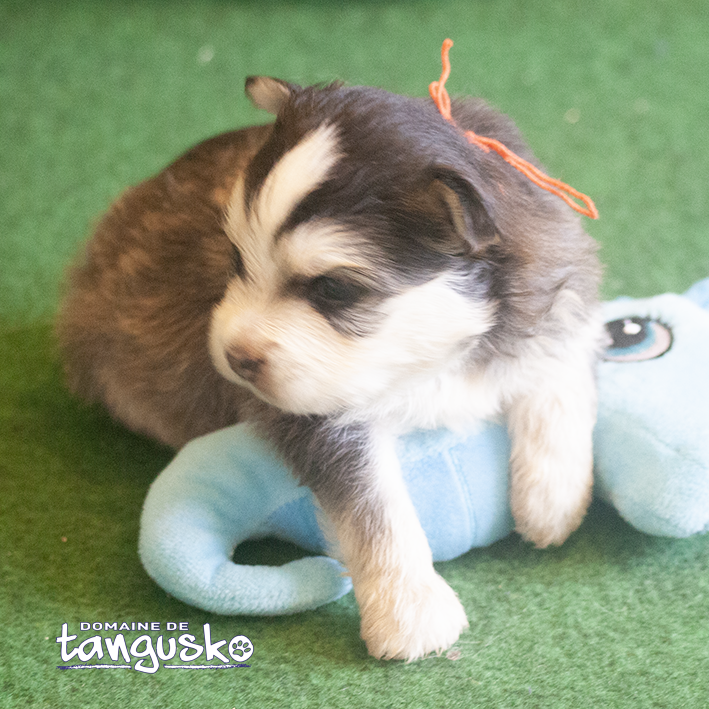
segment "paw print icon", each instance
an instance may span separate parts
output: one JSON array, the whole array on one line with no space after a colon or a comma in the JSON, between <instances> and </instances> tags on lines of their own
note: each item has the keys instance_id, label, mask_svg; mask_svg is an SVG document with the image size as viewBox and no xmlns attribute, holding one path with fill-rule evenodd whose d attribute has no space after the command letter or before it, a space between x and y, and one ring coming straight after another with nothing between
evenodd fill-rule
<instances>
[{"instance_id":1,"label":"paw print icon","mask_svg":"<svg viewBox=\"0 0 709 709\"><path fill-rule=\"evenodd\" d=\"M232 659L238 662L243 662L250 658L254 650L253 645L249 639L245 636L241 635L233 638L230 642L228 648L228 652Z\"/></svg>"}]
</instances>

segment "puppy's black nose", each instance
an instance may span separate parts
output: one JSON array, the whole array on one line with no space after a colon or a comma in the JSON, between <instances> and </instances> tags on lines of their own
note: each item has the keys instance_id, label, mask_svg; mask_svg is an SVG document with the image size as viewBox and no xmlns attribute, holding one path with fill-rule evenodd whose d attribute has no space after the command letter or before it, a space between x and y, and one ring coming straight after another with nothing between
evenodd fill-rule
<instances>
[{"instance_id":1,"label":"puppy's black nose","mask_svg":"<svg viewBox=\"0 0 709 709\"><path fill-rule=\"evenodd\" d=\"M265 363L265 358L257 356L242 348L236 347L231 347L226 353L226 358L230 367L238 376L247 381L253 382L258 376Z\"/></svg>"}]
</instances>

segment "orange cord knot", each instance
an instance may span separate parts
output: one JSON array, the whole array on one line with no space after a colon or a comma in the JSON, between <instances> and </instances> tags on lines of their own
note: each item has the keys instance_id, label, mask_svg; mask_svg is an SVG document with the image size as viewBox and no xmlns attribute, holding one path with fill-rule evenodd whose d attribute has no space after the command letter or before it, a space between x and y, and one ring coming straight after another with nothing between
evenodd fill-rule
<instances>
[{"instance_id":1,"label":"orange cord knot","mask_svg":"<svg viewBox=\"0 0 709 709\"><path fill-rule=\"evenodd\" d=\"M550 177L536 167L513 152L502 143L492 138L481 136L472 131L464 131L467 141L486 152L492 150L499 154L503 159L541 188L557 196L576 211L593 219L597 219L599 215L594 203L591 199L560 180ZM444 85L449 77L451 68L449 57L449 52L453 44L452 40L445 39L442 46L442 71L440 79L431 83L429 87L429 93L442 116L452 124L456 125L451 112L451 100ZM579 200L582 205L575 201Z\"/></svg>"}]
</instances>

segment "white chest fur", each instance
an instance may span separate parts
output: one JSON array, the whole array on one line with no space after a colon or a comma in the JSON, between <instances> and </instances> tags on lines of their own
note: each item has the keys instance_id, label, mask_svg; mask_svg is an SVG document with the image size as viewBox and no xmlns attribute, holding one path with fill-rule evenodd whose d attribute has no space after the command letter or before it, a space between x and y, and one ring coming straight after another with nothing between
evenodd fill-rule
<instances>
[{"instance_id":1,"label":"white chest fur","mask_svg":"<svg viewBox=\"0 0 709 709\"><path fill-rule=\"evenodd\" d=\"M346 413L345 421L364 421L375 422L399 436L413 429L447 428L458 431L474 430L480 421L494 419L500 415L502 408L501 389L497 375L485 368L467 372L459 365L437 375L410 382L408 387L389 392L365 408Z\"/></svg>"}]
</instances>

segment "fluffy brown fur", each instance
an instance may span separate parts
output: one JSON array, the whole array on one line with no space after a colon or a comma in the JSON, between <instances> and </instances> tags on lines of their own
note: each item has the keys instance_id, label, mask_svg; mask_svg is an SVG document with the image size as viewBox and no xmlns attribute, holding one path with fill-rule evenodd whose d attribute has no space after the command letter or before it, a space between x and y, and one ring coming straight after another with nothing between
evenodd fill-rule
<instances>
[{"instance_id":1,"label":"fluffy brown fur","mask_svg":"<svg viewBox=\"0 0 709 709\"><path fill-rule=\"evenodd\" d=\"M238 421L241 401L249 395L220 376L213 367L206 344L212 308L220 301L233 274L233 248L223 229L223 213L236 178L269 135L271 125L227 133L207 141L186 153L155 177L127 191L105 215L70 274L68 291L56 324L70 388L85 400L104 403L112 414L128 426L176 448L194 437Z\"/></svg>"}]
</instances>

